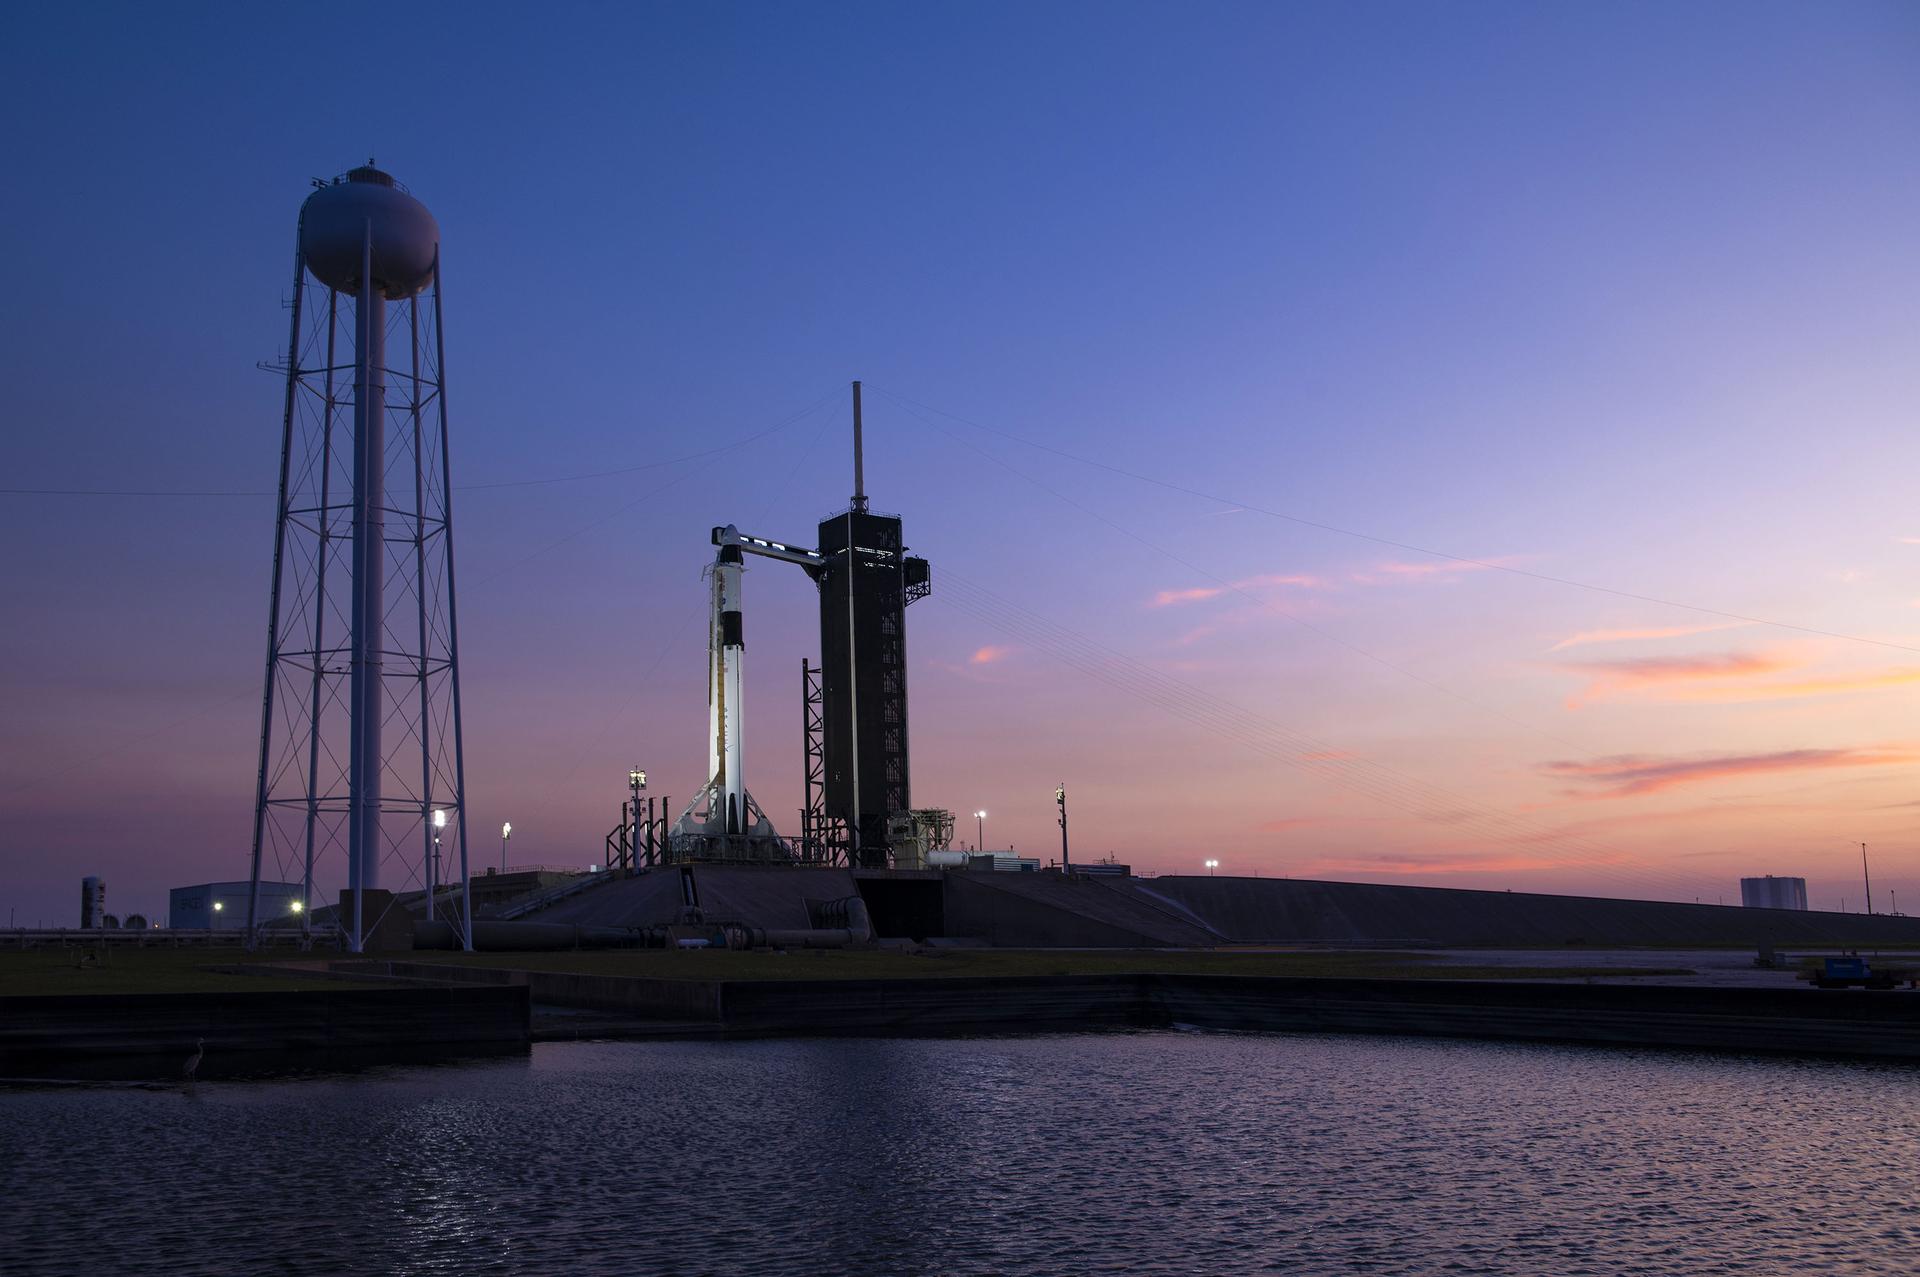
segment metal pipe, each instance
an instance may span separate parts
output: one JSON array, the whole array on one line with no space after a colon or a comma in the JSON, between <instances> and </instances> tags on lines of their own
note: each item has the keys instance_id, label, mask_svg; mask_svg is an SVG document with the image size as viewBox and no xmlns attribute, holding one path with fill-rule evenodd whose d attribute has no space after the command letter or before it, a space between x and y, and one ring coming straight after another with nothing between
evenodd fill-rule
<instances>
[{"instance_id":1,"label":"metal pipe","mask_svg":"<svg viewBox=\"0 0 1920 1277\"><path fill-rule=\"evenodd\" d=\"M456 809L459 835L463 906L464 949L473 951L473 920L467 816L465 797L463 731L458 650L454 549L451 508L451 486L441 277L439 249L436 243L432 273L434 332L436 346L435 365L441 471L441 527L445 542L447 605L446 615L455 769Z\"/></svg>"},{"instance_id":2,"label":"metal pipe","mask_svg":"<svg viewBox=\"0 0 1920 1277\"><path fill-rule=\"evenodd\" d=\"M854 600L858 553L851 512L846 515L847 543L840 569L846 583L848 618L848 718L850 743L849 753L853 803L849 821L850 861L860 864L862 851L861 758L859 738L858 636Z\"/></svg>"},{"instance_id":3,"label":"metal pipe","mask_svg":"<svg viewBox=\"0 0 1920 1277\"><path fill-rule=\"evenodd\" d=\"M385 302L372 277L372 220L365 223L359 296L356 305L355 404L355 484L353 534L354 584L352 605L349 842L355 895L351 945L358 952L364 940L362 894L378 887L381 852L382 721L384 714L383 661L384 654Z\"/></svg>"},{"instance_id":4,"label":"metal pipe","mask_svg":"<svg viewBox=\"0 0 1920 1277\"><path fill-rule=\"evenodd\" d=\"M410 372L408 416L412 434L414 479L413 535L415 554L415 589L418 643L417 669L421 758L421 811L425 853L428 858L425 906L428 920L436 917L436 891L439 885L440 829L433 824L433 773L431 741L430 668L426 552L425 458L421 428L421 362L418 300L407 301Z\"/></svg>"},{"instance_id":5,"label":"metal pipe","mask_svg":"<svg viewBox=\"0 0 1920 1277\"><path fill-rule=\"evenodd\" d=\"M291 449L297 380L304 256L297 242L294 266L294 291L287 380L283 416L283 442L278 485L278 504L270 599L270 610L255 815L251 853L251 873L246 938L249 949L255 942L269 770L269 753L276 671Z\"/></svg>"},{"instance_id":6,"label":"metal pipe","mask_svg":"<svg viewBox=\"0 0 1920 1277\"><path fill-rule=\"evenodd\" d=\"M301 930L308 934L313 910L313 876L319 808L318 774L325 679L324 643L326 606L314 607L309 714L309 739ZM329 288L325 371L323 376L321 469L314 598L325 600L327 569L333 537L331 500L332 432L336 421L335 368L338 322L338 293Z\"/></svg>"},{"instance_id":7,"label":"metal pipe","mask_svg":"<svg viewBox=\"0 0 1920 1277\"><path fill-rule=\"evenodd\" d=\"M867 500L864 489L862 411L861 398L861 382L855 379L852 383L854 458L855 481L852 505L854 509L864 512L867 508Z\"/></svg>"}]
</instances>

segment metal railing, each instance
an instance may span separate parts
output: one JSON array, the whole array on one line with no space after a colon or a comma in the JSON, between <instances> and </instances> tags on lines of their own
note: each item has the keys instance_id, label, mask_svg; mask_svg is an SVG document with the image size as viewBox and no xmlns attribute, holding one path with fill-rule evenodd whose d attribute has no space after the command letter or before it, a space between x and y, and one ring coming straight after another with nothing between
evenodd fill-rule
<instances>
[{"instance_id":1,"label":"metal railing","mask_svg":"<svg viewBox=\"0 0 1920 1277\"><path fill-rule=\"evenodd\" d=\"M552 904L601 884L621 878L626 875L604 872L584 873L577 878L539 891L497 909L487 916L494 920L513 920L547 907Z\"/></svg>"}]
</instances>

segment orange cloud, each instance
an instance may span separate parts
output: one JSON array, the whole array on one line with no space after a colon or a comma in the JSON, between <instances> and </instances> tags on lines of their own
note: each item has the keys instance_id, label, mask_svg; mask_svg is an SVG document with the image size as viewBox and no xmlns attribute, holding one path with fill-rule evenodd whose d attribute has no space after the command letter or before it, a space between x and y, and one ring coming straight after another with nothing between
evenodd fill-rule
<instances>
[{"instance_id":1,"label":"orange cloud","mask_svg":"<svg viewBox=\"0 0 1920 1277\"><path fill-rule=\"evenodd\" d=\"M1724 777L1910 763L1916 754L1903 747L1880 746L1867 749L1804 749L1752 755L1727 755L1685 759L1644 756L1617 756L1584 762L1564 761L1545 763L1542 769L1552 775L1597 787L1592 789L1565 791L1571 796L1598 798L1624 798L1659 792L1674 787L1711 781Z\"/></svg>"},{"instance_id":2,"label":"orange cloud","mask_svg":"<svg viewBox=\"0 0 1920 1277\"><path fill-rule=\"evenodd\" d=\"M1658 628L1581 631L1561 640L1547 650L1553 652L1584 645L1690 636L1741 627L1747 622L1726 622L1712 624Z\"/></svg>"},{"instance_id":3,"label":"orange cloud","mask_svg":"<svg viewBox=\"0 0 1920 1277\"><path fill-rule=\"evenodd\" d=\"M993 663L1003 659L1011 653L1012 648L1007 646L986 645L979 648L973 652L969 658L969 663L975 665L981 665Z\"/></svg>"},{"instance_id":4,"label":"orange cloud","mask_svg":"<svg viewBox=\"0 0 1920 1277\"><path fill-rule=\"evenodd\" d=\"M1804 698L1878 690L1920 682L1920 669L1897 669L1863 676L1806 680L1723 688L1699 688L1677 693L1669 698L1689 701L1740 702Z\"/></svg>"},{"instance_id":5,"label":"orange cloud","mask_svg":"<svg viewBox=\"0 0 1920 1277\"><path fill-rule=\"evenodd\" d=\"M1568 700L1569 709L1612 695L1648 692L1656 699L1672 702L1715 703L1743 703L1867 692L1920 683L1920 668L1900 668L1854 675L1767 682L1731 681L1793 669L1796 664L1782 656L1734 652L1722 654L1565 663L1561 669L1592 676L1594 680L1579 696Z\"/></svg>"},{"instance_id":6,"label":"orange cloud","mask_svg":"<svg viewBox=\"0 0 1920 1277\"><path fill-rule=\"evenodd\" d=\"M1562 669L1591 676L1593 680L1580 695L1569 699L1567 708L1576 709L1588 702L1623 692L1629 693L1654 686L1774 673L1794 667L1786 658L1742 652L1685 656L1628 658L1620 660L1564 663Z\"/></svg>"}]
</instances>

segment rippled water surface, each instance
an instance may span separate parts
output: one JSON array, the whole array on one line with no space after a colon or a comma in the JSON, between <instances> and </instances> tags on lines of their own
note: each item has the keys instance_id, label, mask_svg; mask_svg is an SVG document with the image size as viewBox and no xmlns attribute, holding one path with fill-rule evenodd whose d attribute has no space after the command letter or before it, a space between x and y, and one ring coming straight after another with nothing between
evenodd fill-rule
<instances>
[{"instance_id":1,"label":"rippled water surface","mask_svg":"<svg viewBox=\"0 0 1920 1277\"><path fill-rule=\"evenodd\" d=\"M1740 1274L1920 1272L1920 1069L1402 1039L1165 1032L1005 1039L548 1044L513 1060L278 1081L203 1082L191 1090L78 1089L0 1092L0 1271L28 1273L843 1273Z\"/></svg>"}]
</instances>

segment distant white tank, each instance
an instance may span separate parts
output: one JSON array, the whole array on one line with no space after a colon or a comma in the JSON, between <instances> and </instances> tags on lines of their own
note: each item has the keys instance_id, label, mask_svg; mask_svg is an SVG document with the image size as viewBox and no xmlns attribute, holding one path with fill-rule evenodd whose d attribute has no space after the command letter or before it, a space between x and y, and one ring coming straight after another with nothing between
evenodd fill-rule
<instances>
[{"instance_id":1,"label":"distant white tank","mask_svg":"<svg viewBox=\"0 0 1920 1277\"><path fill-rule=\"evenodd\" d=\"M81 929L94 929L104 926L105 908L105 892L103 880L97 876L85 876L82 882Z\"/></svg>"},{"instance_id":2,"label":"distant white tank","mask_svg":"<svg viewBox=\"0 0 1920 1277\"><path fill-rule=\"evenodd\" d=\"M425 206L396 185L392 176L370 165L351 170L345 177L316 190L302 205L298 240L307 266L319 282L340 293L354 294L360 291L364 244L370 227L373 282L386 300L400 300L417 295L432 281L439 239L437 223Z\"/></svg>"},{"instance_id":3,"label":"distant white tank","mask_svg":"<svg viewBox=\"0 0 1920 1277\"><path fill-rule=\"evenodd\" d=\"M1745 877L1740 880L1743 907L1786 909L1804 911L1809 908L1805 877L1765 875L1761 877Z\"/></svg>"}]
</instances>

